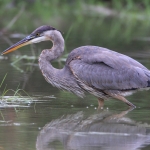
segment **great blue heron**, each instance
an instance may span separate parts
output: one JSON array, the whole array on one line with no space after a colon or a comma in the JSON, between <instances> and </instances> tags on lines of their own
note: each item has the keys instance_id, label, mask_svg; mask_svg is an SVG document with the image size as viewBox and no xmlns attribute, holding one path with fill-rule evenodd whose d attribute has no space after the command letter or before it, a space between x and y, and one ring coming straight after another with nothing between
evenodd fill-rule
<instances>
[{"instance_id":1,"label":"great blue heron","mask_svg":"<svg viewBox=\"0 0 150 150\"><path fill-rule=\"evenodd\" d=\"M124 97L140 89L144 89L150 87L150 71L145 67L141 64L135 60L127 56L108 49L96 46L85 46L79 47L73 50L68 56L65 66L61 69L57 69L52 66L50 62L56 59L61 56L64 50L64 40L61 33L56 29L50 26L45 25L40 27L35 30L29 35L20 41L10 47L3 52L2 55L13 51L21 47L29 44L36 43L43 41L50 40L53 42L53 47L50 49L46 49L42 51L39 57L39 66L47 82L58 88L66 90L72 92L80 97L84 97L84 93L88 92L92 94L97 97L98 97L98 101L99 107L103 107L104 101L109 98L114 98L120 100L124 102L131 107L136 107Z\"/></svg>"}]
</instances>

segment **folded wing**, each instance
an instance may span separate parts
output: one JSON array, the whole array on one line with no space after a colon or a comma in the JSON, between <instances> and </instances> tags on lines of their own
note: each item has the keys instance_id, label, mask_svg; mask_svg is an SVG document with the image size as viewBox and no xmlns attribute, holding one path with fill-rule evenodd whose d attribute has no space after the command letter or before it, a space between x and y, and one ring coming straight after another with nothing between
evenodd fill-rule
<instances>
[{"instance_id":1,"label":"folded wing","mask_svg":"<svg viewBox=\"0 0 150 150\"><path fill-rule=\"evenodd\" d=\"M146 68L141 64L135 60L127 56L118 53L113 51L108 50L103 48L91 46L91 50L88 45L87 49L86 47L80 47L70 54L70 62L68 59L70 69L71 69L73 73L78 79L79 80L92 87L103 90L126 90L133 89L144 88L148 86L148 82L150 78L150 73L148 69Z\"/></svg>"}]
</instances>

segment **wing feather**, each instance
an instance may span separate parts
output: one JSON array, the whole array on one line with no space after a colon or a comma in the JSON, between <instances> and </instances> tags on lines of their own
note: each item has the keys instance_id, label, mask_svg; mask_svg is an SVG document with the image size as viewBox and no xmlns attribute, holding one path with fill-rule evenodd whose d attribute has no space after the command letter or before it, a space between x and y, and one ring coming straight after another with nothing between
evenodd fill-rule
<instances>
[{"instance_id":1,"label":"wing feather","mask_svg":"<svg viewBox=\"0 0 150 150\"><path fill-rule=\"evenodd\" d=\"M90 45L89 47L81 47L73 51L70 55L70 62L68 59L68 64L71 69L81 82L83 82L90 86L103 90L126 90L140 88L144 88L148 86L148 82L150 73L148 69L141 64L135 60L129 57L119 53L105 49L98 47L91 46L89 49Z\"/></svg>"}]
</instances>

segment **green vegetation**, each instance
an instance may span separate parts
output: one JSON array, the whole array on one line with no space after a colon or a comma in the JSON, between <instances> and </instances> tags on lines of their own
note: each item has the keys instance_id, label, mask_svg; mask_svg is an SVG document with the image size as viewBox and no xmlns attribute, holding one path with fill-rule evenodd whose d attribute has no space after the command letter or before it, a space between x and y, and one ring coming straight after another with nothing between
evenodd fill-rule
<instances>
[{"instance_id":1,"label":"green vegetation","mask_svg":"<svg viewBox=\"0 0 150 150\"><path fill-rule=\"evenodd\" d=\"M28 1L19 0L11 1L13 0L0 1L0 14L1 22L0 26L1 30L1 34L18 33L28 34L36 28L41 25L46 24L53 26L62 31L63 35L66 40L66 49L75 47L80 45L80 43L84 44L92 44L99 45L107 47L107 42L112 47L116 47L116 45L124 43L128 43L132 40L140 37L143 35L148 35L149 31L150 23L149 15L150 17L150 0L144 0L143 1L137 0L126 0L122 1L114 0L82 0L84 1L76 0L77 1L69 0L50 0L52 1L44 0L46 1L38 0L26 0ZM78 40L76 40L77 45L68 42L68 39L70 39L70 35ZM7 43L9 40L4 39Z\"/></svg>"},{"instance_id":2,"label":"green vegetation","mask_svg":"<svg viewBox=\"0 0 150 150\"><path fill-rule=\"evenodd\" d=\"M5 85L2 93L0 97L1 97L1 103L5 104L10 102L14 104L14 102L23 102L28 103L32 101L33 100L32 97L29 96L27 92L22 89L19 88L19 85L16 90L11 89L7 89L7 85ZM0 89L2 89L3 84L7 76L7 73L2 80L0 84ZM13 93L13 96L5 96L9 94L8 93L11 94L9 93ZM20 93L24 93L24 94L28 96L26 97L21 95L23 94Z\"/></svg>"},{"instance_id":3,"label":"green vegetation","mask_svg":"<svg viewBox=\"0 0 150 150\"><path fill-rule=\"evenodd\" d=\"M145 19L144 24L149 24L150 6L150 0L144 0L143 1L137 0L106 0L108 1L102 0L82 0L84 1L76 0L77 1L69 0L50 0L52 1L44 0L46 1L38 0L26 0L28 1L20 0L8 0L0 2L0 12L1 22L0 27L4 31L8 30L27 33L31 31L42 24L50 24L58 28L63 29L67 24L67 28L71 26L71 22L84 22L86 18L90 19L95 17L101 19L104 17L112 17L122 19L122 23L128 23L132 21L134 25L135 24L143 21Z\"/></svg>"}]
</instances>

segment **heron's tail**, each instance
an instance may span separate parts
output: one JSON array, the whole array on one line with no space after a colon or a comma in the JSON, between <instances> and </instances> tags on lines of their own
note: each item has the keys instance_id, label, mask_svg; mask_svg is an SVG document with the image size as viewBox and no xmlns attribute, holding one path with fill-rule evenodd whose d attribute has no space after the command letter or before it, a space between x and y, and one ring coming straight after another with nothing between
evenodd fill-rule
<instances>
[{"instance_id":1,"label":"heron's tail","mask_svg":"<svg viewBox=\"0 0 150 150\"><path fill-rule=\"evenodd\" d=\"M147 87L150 87L150 70L144 70L145 75L148 77L148 82L146 83L148 83Z\"/></svg>"}]
</instances>

